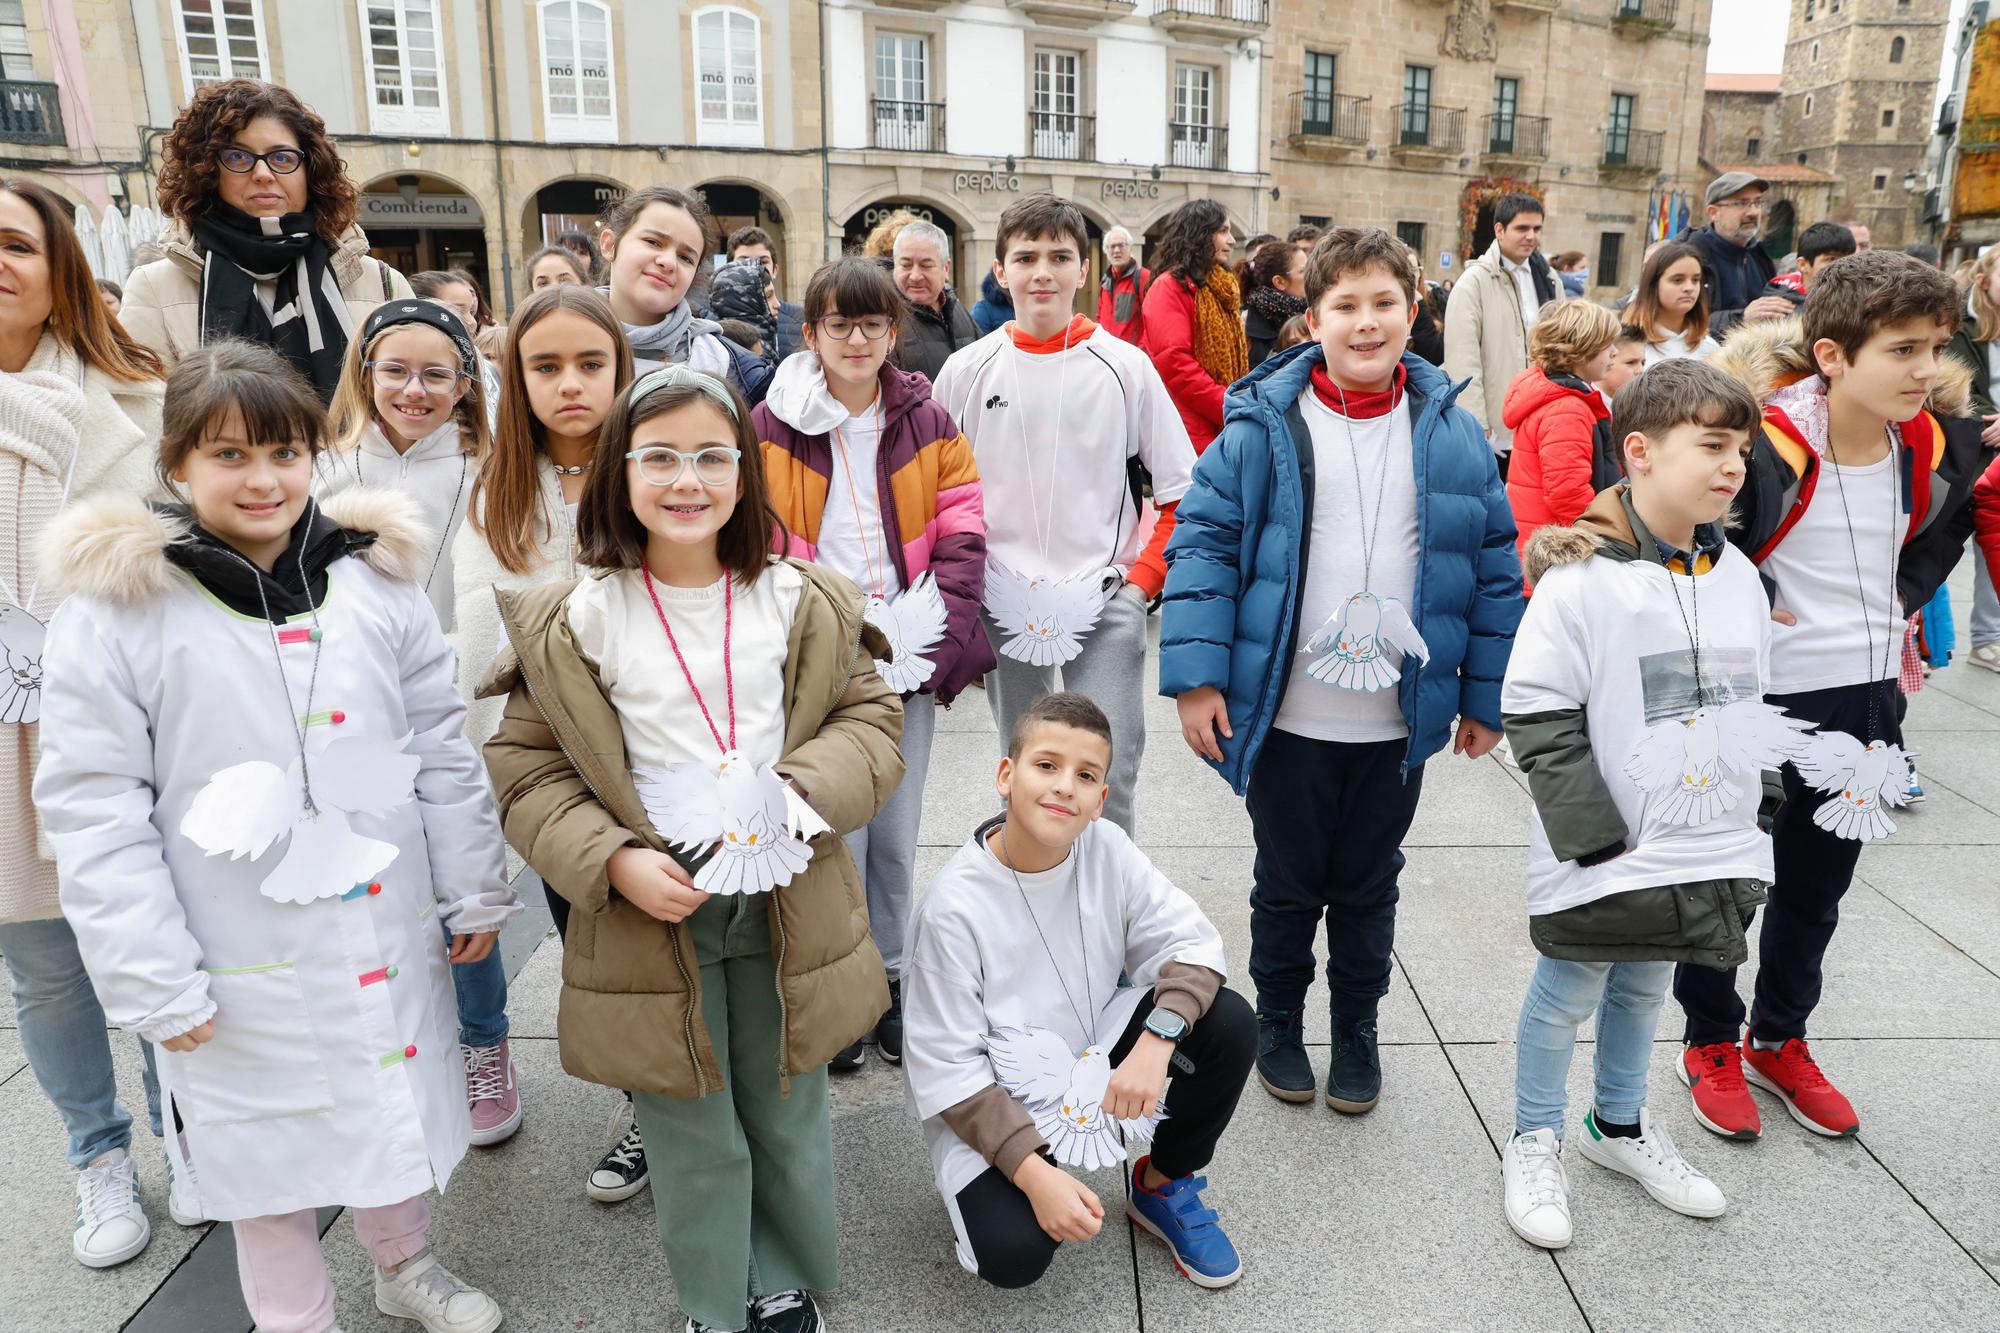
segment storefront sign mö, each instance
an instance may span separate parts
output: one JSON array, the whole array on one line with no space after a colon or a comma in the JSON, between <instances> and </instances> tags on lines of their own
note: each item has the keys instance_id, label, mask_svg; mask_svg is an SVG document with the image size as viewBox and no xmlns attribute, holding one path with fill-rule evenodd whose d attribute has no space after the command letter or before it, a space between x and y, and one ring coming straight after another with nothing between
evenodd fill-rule
<instances>
[{"instance_id":1,"label":"storefront sign m\u00f6","mask_svg":"<svg viewBox=\"0 0 2000 1333\"><path fill-rule=\"evenodd\" d=\"M362 194L357 219L364 227L478 227L483 225L483 214L478 201L469 195L420 194L408 199L400 193Z\"/></svg>"},{"instance_id":2,"label":"storefront sign m\u00f6","mask_svg":"<svg viewBox=\"0 0 2000 1333\"><path fill-rule=\"evenodd\" d=\"M1102 183L1102 198L1141 199L1157 199L1161 197L1161 188L1157 182L1107 180Z\"/></svg>"},{"instance_id":3,"label":"storefront sign m\u00f6","mask_svg":"<svg viewBox=\"0 0 2000 1333\"><path fill-rule=\"evenodd\" d=\"M959 193L970 192L1006 192L1019 193L1023 187L1019 175L1010 175L998 173L958 173L954 178L954 190Z\"/></svg>"}]
</instances>

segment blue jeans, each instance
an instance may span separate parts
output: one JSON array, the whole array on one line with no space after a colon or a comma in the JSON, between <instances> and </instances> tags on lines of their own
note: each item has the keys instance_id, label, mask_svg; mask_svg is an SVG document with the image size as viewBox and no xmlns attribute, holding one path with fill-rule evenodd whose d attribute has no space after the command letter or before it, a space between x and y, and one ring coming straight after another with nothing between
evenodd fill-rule
<instances>
[{"instance_id":1,"label":"blue jeans","mask_svg":"<svg viewBox=\"0 0 2000 1333\"><path fill-rule=\"evenodd\" d=\"M132 1116L118 1101L106 1018L82 962L75 936L65 919L53 919L0 924L0 956L7 964L22 1046L36 1079L61 1116L69 1136L67 1158L80 1169L110 1150L130 1147ZM161 1135L160 1094L150 1045L140 1040L150 1124L154 1136Z\"/></svg>"},{"instance_id":2,"label":"blue jeans","mask_svg":"<svg viewBox=\"0 0 2000 1333\"><path fill-rule=\"evenodd\" d=\"M1664 961L1606 963L1561 961L1541 956L1524 1000L1517 1031L1516 1132L1528 1133L1548 1127L1562 1138L1567 1107L1567 1078L1579 1026L1595 1011L1597 1015L1595 1051L1595 1105L1600 1118L1618 1124L1635 1124L1646 1101L1649 1065L1659 1014L1674 973L1674 964Z\"/></svg>"},{"instance_id":3,"label":"blue jeans","mask_svg":"<svg viewBox=\"0 0 2000 1333\"><path fill-rule=\"evenodd\" d=\"M506 1012L508 987L501 951L497 944L485 959L477 963L451 966L460 1023L460 1041L463 1045L484 1047L497 1045L509 1036L509 1026ZM448 949L452 932L441 923Z\"/></svg>"}]
</instances>

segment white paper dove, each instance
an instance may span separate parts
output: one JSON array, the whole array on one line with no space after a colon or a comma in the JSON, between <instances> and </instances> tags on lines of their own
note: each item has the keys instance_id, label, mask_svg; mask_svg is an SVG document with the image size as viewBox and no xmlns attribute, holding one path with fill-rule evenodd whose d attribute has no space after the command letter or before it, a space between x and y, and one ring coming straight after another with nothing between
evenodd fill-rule
<instances>
[{"instance_id":1,"label":"white paper dove","mask_svg":"<svg viewBox=\"0 0 2000 1333\"><path fill-rule=\"evenodd\" d=\"M33 724L39 721L42 684L42 657L46 631L44 623L25 608L0 599L0 724Z\"/></svg>"},{"instance_id":2,"label":"white paper dove","mask_svg":"<svg viewBox=\"0 0 2000 1333\"><path fill-rule=\"evenodd\" d=\"M1083 637L1096 625L1106 601L1099 572L1058 580L1043 576L1028 576L989 556L985 585L985 610L1008 637L998 651L1016 660L1040 667L1059 666L1075 658L1081 651Z\"/></svg>"},{"instance_id":3,"label":"white paper dove","mask_svg":"<svg viewBox=\"0 0 2000 1333\"><path fill-rule=\"evenodd\" d=\"M786 885L808 865L813 853L809 840L832 829L770 764L757 767L739 751L731 750L712 764L679 763L663 768L637 768L632 774L640 799L664 842L692 853L714 848L714 853L694 878L694 887L718 895L765 892Z\"/></svg>"},{"instance_id":4,"label":"white paper dove","mask_svg":"<svg viewBox=\"0 0 2000 1333\"><path fill-rule=\"evenodd\" d=\"M988 1053L1000 1086L1025 1105L1058 1163L1083 1171L1124 1164L1126 1153L1118 1131L1134 1142L1150 1143L1164 1111L1140 1119L1118 1120L1105 1113L1101 1105L1113 1072L1107 1053L1094 1046L1076 1056L1065 1039L1046 1028L1006 1029L989 1036Z\"/></svg>"},{"instance_id":5,"label":"white paper dove","mask_svg":"<svg viewBox=\"0 0 2000 1333\"><path fill-rule=\"evenodd\" d=\"M1864 842L1893 834L1897 827L1882 807L1905 805L1911 756L1900 747L1884 740L1863 744L1849 733L1822 731L1810 737L1792 761L1805 781L1831 796L1813 814L1814 823L1836 836Z\"/></svg>"},{"instance_id":6,"label":"white paper dove","mask_svg":"<svg viewBox=\"0 0 2000 1333\"><path fill-rule=\"evenodd\" d=\"M289 835L289 845L259 885L262 894L281 903L304 903L341 894L381 874L398 856L398 846L354 832L349 816L384 814L412 800L421 759L405 752L411 736L395 741L347 734L320 745L309 757L314 812L307 812L299 760L284 769L265 761L251 761L220 770L197 794L181 822L181 832L208 854L257 861L280 839Z\"/></svg>"},{"instance_id":7,"label":"white paper dove","mask_svg":"<svg viewBox=\"0 0 2000 1333\"><path fill-rule=\"evenodd\" d=\"M1300 651L1307 654L1323 653L1307 666L1309 676L1338 688L1372 693L1395 684L1402 678L1399 664L1403 656L1413 655L1421 662L1428 661L1428 648L1400 601L1364 591L1351 595L1304 644ZM1393 648L1398 656L1393 662L1388 652Z\"/></svg>"},{"instance_id":8,"label":"white paper dove","mask_svg":"<svg viewBox=\"0 0 2000 1333\"><path fill-rule=\"evenodd\" d=\"M864 611L864 619L882 633L892 647L889 659L875 659L874 666L886 684L900 694L914 693L927 683L936 670L935 664L926 654L943 639L947 624L947 609L930 570L925 572L893 603L871 595Z\"/></svg>"},{"instance_id":9,"label":"white paper dove","mask_svg":"<svg viewBox=\"0 0 2000 1333\"><path fill-rule=\"evenodd\" d=\"M1742 699L1720 707L1702 706L1687 718L1662 720L1643 733L1624 766L1624 773L1646 797L1653 817L1671 825L1700 826L1735 808L1744 793L1732 775L1756 787L1760 770L1774 767L1797 752L1808 738L1804 734L1813 724L1756 699Z\"/></svg>"}]
</instances>

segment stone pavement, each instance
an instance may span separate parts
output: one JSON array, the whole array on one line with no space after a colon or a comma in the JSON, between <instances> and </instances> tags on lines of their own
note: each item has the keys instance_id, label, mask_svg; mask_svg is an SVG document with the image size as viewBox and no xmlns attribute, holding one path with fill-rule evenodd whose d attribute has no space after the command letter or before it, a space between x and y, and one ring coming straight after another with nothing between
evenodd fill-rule
<instances>
[{"instance_id":1,"label":"stone pavement","mask_svg":"<svg viewBox=\"0 0 2000 1333\"><path fill-rule=\"evenodd\" d=\"M826 1306L836 1330L953 1330L1534 1330L1995 1330L2000 1323L2000 1027L2000 678L1961 664L1937 675L1913 703L1908 725L1930 801L1903 817L1895 839L1866 848L1829 960L1814 1048L1863 1115L1859 1141L1815 1139L1762 1098L1767 1134L1758 1144L1723 1143L1696 1126L1672 1070L1679 1011L1669 1002L1654 1063L1654 1115L1730 1196L1728 1216L1702 1223L1660 1210L1633 1183L1569 1156L1577 1241L1554 1257L1515 1239L1501 1216L1497 1155L1511 1115L1512 1029L1534 956L1521 920L1528 802L1518 775L1494 761L1432 760L1408 851L1393 989L1381 1012L1385 1096L1363 1119L1274 1101L1253 1084L1210 1172L1210 1194L1245 1257L1245 1279L1230 1292L1202 1293L1176 1275L1161 1246L1123 1223L1116 1172L1092 1181L1110 1206L1103 1236L1062 1253L1045 1281L1027 1293L994 1293L958 1269L916 1126L904 1117L898 1075L876 1060L834 1085L844 1287ZM560 951L541 914L512 934L514 1043L528 1106L525 1129L507 1146L473 1152L435 1213L436 1251L502 1301L510 1330L680 1330L648 1195L611 1208L589 1202L581 1189L616 1096L561 1074L554 1039ZM8 1010L0 1017L0 1333L243 1332L228 1227L182 1230L166 1218L160 1154L143 1130L135 1147L156 1234L148 1252L118 1270L86 1272L67 1253L73 1194L57 1118L32 1082ZM1235 970L1246 962L1250 829L1240 802L1180 744L1169 702L1155 698L1138 804L1142 845L1220 924ZM989 808L996 742L982 696L972 691L942 722L928 792L919 876L928 877ZM347 1333L410 1329L373 1311L362 1253L342 1218L325 1239ZM132 1041L116 1039L126 1104L143 1104ZM1571 1079L1578 1115L1590 1094L1586 1044ZM1964 570L1953 580L1962 647L1969 588ZM1326 1019L1321 1011L1309 1032L1323 1074Z\"/></svg>"}]
</instances>

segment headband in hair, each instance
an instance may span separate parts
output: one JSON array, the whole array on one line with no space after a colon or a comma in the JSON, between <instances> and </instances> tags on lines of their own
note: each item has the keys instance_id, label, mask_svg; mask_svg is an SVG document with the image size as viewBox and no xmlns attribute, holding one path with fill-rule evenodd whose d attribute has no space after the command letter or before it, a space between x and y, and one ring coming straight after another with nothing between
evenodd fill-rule
<instances>
[{"instance_id":1,"label":"headband in hair","mask_svg":"<svg viewBox=\"0 0 2000 1333\"><path fill-rule=\"evenodd\" d=\"M479 357L462 318L451 308L426 298L387 301L375 308L362 328L362 344L366 345L385 329L402 324L416 324L439 329L451 339L458 353L461 372L475 381L480 378Z\"/></svg>"},{"instance_id":2,"label":"headband in hair","mask_svg":"<svg viewBox=\"0 0 2000 1333\"><path fill-rule=\"evenodd\" d=\"M688 388L707 395L723 408L733 421L740 423L736 401L721 380L683 365L670 365L649 372L634 382L627 391L627 406L635 406L645 397L656 391L669 388Z\"/></svg>"}]
</instances>

